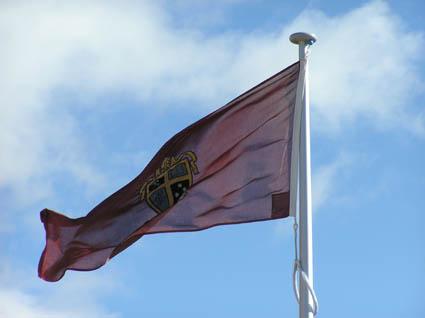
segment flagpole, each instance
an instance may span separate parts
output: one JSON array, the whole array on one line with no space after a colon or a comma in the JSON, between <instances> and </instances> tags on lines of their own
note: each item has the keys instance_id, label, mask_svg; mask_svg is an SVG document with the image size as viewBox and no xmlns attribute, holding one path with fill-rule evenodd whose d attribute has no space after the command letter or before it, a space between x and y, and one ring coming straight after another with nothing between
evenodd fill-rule
<instances>
[{"instance_id":1,"label":"flagpole","mask_svg":"<svg viewBox=\"0 0 425 318\"><path fill-rule=\"evenodd\" d=\"M310 116L309 93L308 62L308 49L317 39L312 33L295 33L290 36L290 41L299 46L300 72L304 72L304 81L300 83L305 86L297 91L302 91L302 96L296 96L302 104L297 106L301 108L300 139L299 148L299 214L298 218L299 228L299 258L301 274L299 276L299 318L314 318L313 312L318 308L314 309L312 290L313 290L313 252L312 229L312 212L311 189L311 172L310 149ZM301 276L303 271L306 277Z\"/></svg>"}]
</instances>

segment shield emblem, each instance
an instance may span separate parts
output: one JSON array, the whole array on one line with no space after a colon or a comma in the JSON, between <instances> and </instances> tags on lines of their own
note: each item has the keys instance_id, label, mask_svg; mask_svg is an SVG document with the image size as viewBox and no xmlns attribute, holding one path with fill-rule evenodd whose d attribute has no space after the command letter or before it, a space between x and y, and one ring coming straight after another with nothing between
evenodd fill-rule
<instances>
[{"instance_id":1,"label":"shield emblem","mask_svg":"<svg viewBox=\"0 0 425 318\"><path fill-rule=\"evenodd\" d=\"M188 159L182 159L170 167L147 182L145 189L146 193L145 194L147 204L158 213L161 213L174 205L185 196L187 190L191 187L193 180L191 168Z\"/></svg>"}]
</instances>

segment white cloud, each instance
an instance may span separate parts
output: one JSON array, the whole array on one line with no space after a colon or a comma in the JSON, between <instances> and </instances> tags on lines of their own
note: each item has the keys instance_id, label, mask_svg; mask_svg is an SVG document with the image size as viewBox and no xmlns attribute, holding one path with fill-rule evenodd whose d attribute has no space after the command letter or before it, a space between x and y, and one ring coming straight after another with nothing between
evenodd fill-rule
<instances>
[{"instance_id":1,"label":"white cloud","mask_svg":"<svg viewBox=\"0 0 425 318\"><path fill-rule=\"evenodd\" d=\"M312 174L312 192L313 211L320 210L320 207L326 203L330 197L335 194L335 190L337 186L337 178L342 176L342 169L349 167L352 163L352 158L346 154L340 154L335 160L327 164L318 167L316 171Z\"/></svg>"},{"instance_id":2,"label":"white cloud","mask_svg":"<svg viewBox=\"0 0 425 318\"><path fill-rule=\"evenodd\" d=\"M336 159L328 163L322 165L313 171L311 178L312 184L312 210L314 214L320 211L321 207L326 205L331 198L335 198L338 188L338 178L341 178L343 169L349 168L353 163L353 157L345 153L341 153L336 158ZM288 222L286 219L276 222L275 233L279 236L291 234L293 233L292 225L292 221Z\"/></svg>"},{"instance_id":3,"label":"white cloud","mask_svg":"<svg viewBox=\"0 0 425 318\"><path fill-rule=\"evenodd\" d=\"M96 112L86 105L104 106L91 101L117 93L124 93L143 102L149 99L186 101L187 106L196 105L213 108L296 60L297 50L287 39L290 33L302 30L315 32L320 39L312 51L312 88L313 114L321 129L330 133L343 129L345 124L367 119L379 128L403 128L425 136L424 115L412 116L409 103L422 87L423 80L415 66L424 47L423 33L409 30L384 2L376 1L340 16L331 17L320 11L307 10L291 23L277 27L275 31L261 30L245 33L229 31L221 34L208 35L190 25L177 29L165 9L166 2L143 1L76 1L46 1L36 3L13 1L0 2L0 113L0 189L6 189L19 196L19 202L45 197L52 191L52 176L65 173L84 184L93 187L103 183L104 177L90 159L90 141L85 139L78 112ZM34 318L63 317L117 317L98 304L93 295L105 288L102 282L86 280L97 276L93 272L82 282L77 281L55 296L12 279L7 284L5 276L16 277L15 270L6 276L0 270L0 317ZM320 168L313 178L313 201L317 210L324 205L334 191L336 176L349 162L340 159ZM56 98L59 91L70 93L79 104L67 105ZM3 210L0 214L0 231L11 231L14 226L6 224ZM76 301L80 306L66 306L60 299ZM144 154L142 150L134 159L142 161ZM47 301L56 302L56 307L50 306ZM27 272L19 277L32 277ZM150 102L148 111L154 111Z\"/></svg>"},{"instance_id":4,"label":"white cloud","mask_svg":"<svg viewBox=\"0 0 425 318\"><path fill-rule=\"evenodd\" d=\"M314 47L312 57L312 94L314 116L319 117L320 129L331 131L340 130L343 123L368 118L379 127L404 127L423 135L424 127L423 117L412 117L409 112L408 102L422 80L414 65L423 47L422 33L406 30L399 18L395 16L384 2L376 1L341 16L330 17L321 12L308 10L292 22L271 32L262 30L250 33L228 32L216 35L207 35L194 28L176 28L165 9L165 5L147 1L136 3L132 1L79 1L65 2L48 1L35 5L25 2L2 2L0 13L0 40L3 44L0 54L0 108L2 115L0 119L0 187L11 187L23 197L43 197L49 193L49 176L59 172L69 173L83 184L94 186L101 183L102 175L86 157L91 143L85 139L75 111L87 104L85 100L122 92L141 100L185 100L187 105L209 105L211 109L283 67L296 60L297 49L289 43L288 36L291 32L308 29L317 33L319 41ZM58 90L69 92L80 101L81 105L66 106L53 98ZM86 108L84 112L97 111Z\"/></svg>"},{"instance_id":5,"label":"white cloud","mask_svg":"<svg viewBox=\"0 0 425 318\"><path fill-rule=\"evenodd\" d=\"M338 129L345 123L359 119L368 119L378 127L403 127L420 134L424 127L424 120L408 114L413 108L408 106L419 92L423 93L423 79L419 74L417 65L422 57L421 51L424 47L423 32L415 32L408 30L400 19L393 13L385 2L375 1L344 15L330 18L321 12L309 11L297 18L292 27L313 30L318 34L319 40L312 50L312 92L315 114L324 129ZM416 120L417 125L413 127L409 122Z\"/></svg>"},{"instance_id":6,"label":"white cloud","mask_svg":"<svg viewBox=\"0 0 425 318\"><path fill-rule=\"evenodd\" d=\"M109 311L105 308L99 305L99 299L105 296L105 293L112 290L115 285L114 281L110 276L104 277L98 273L92 273L82 280L77 277L73 277L72 281L62 282L60 285L54 284L48 288L40 289L40 282L34 283L35 276L26 271L18 271L16 268L6 267L3 261L0 271L0 317L28 318L117 318L121 315ZM25 282L21 279L25 276ZM27 279L30 277L34 277L34 279Z\"/></svg>"},{"instance_id":7,"label":"white cloud","mask_svg":"<svg viewBox=\"0 0 425 318\"><path fill-rule=\"evenodd\" d=\"M53 309L49 308L49 303L31 293L26 293L16 289L0 289L0 316L3 317L26 318L59 318L57 317L66 318L114 318L119 316L114 314L110 314L96 308L79 307L69 308L69 307L63 310L59 309Z\"/></svg>"}]
</instances>

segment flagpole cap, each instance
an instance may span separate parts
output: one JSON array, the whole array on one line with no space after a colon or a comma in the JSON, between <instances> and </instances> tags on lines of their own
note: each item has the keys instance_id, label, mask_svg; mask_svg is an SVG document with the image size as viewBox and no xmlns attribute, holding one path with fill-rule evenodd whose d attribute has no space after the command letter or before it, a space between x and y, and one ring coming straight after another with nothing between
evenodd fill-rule
<instances>
[{"instance_id":1,"label":"flagpole cap","mask_svg":"<svg viewBox=\"0 0 425 318\"><path fill-rule=\"evenodd\" d=\"M315 43L317 39L317 38L314 34L310 33L300 32L295 33L291 34L289 38L291 42L298 45L302 44L306 44L311 45Z\"/></svg>"}]
</instances>

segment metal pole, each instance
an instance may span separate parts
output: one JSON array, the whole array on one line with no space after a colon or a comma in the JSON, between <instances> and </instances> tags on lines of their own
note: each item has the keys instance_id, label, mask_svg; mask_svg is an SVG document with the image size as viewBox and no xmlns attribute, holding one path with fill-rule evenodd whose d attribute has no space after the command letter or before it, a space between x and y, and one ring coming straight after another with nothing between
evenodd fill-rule
<instances>
[{"instance_id":1,"label":"metal pole","mask_svg":"<svg viewBox=\"0 0 425 318\"><path fill-rule=\"evenodd\" d=\"M306 33L295 33L290 36L290 41L299 46L299 55L301 71L305 71L304 92L301 104L302 109L300 130L299 161L299 248L300 262L302 269L309 279L313 288L313 255L312 232L312 213L311 190L311 174L310 151L310 116L309 93L308 68L308 63L306 54L308 47L316 41L316 36ZM313 314L311 310L313 303L311 295L305 283L300 274L299 281L299 293L300 297L299 306L299 318L313 318Z\"/></svg>"}]
</instances>

